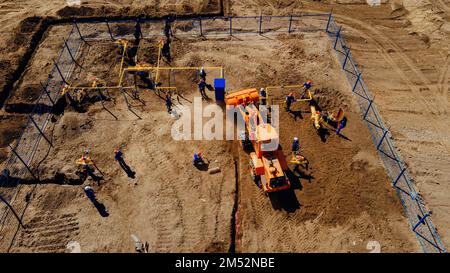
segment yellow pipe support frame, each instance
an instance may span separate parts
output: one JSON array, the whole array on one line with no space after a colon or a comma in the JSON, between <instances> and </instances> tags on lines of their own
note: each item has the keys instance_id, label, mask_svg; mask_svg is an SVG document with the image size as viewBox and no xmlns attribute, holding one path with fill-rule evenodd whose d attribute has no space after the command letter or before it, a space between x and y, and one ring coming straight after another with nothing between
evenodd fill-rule
<instances>
[{"instance_id":1,"label":"yellow pipe support frame","mask_svg":"<svg viewBox=\"0 0 450 273\"><path fill-rule=\"evenodd\" d=\"M123 69L119 79L119 86L121 86L125 73L129 71L138 71L167 70L198 70L202 68L200 67L161 67L141 66L134 66ZM220 70L221 76L222 78L223 76L223 67L219 66L220 67L202 67L206 70Z\"/></svg>"},{"instance_id":2,"label":"yellow pipe support frame","mask_svg":"<svg viewBox=\"0 0 450 273\"><path fill-rule=\"evenodd\" d=\"M266 97L267 101L270 102L269 95L269 90L274 89L284 89L299 88L303 88L303 85L288 85L286 86L271 86L265 87L266 93L267 94ZM308 89L308 98L304 99L298 99L294 102L304 102L311 101L312 99L312 95L310 91Z\"/></svg>"}]
</instances>

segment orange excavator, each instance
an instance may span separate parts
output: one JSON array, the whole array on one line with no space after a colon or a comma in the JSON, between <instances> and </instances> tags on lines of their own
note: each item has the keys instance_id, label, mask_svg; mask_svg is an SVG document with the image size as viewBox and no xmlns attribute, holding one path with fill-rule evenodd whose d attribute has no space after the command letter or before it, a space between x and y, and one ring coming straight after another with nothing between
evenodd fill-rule
<instances>
[{"instance_id":1,"label":"orange excavator","mask_svg":"<svg viewBox=\"0 0 450 273\"><path fill-rule=\"evenodd\" d=\"M255 105L259 100L259 94L256 88L252 88L231 93L226 96L225 100L227 107L233 106L238 108L245 122L245 134L241 143L244 148L250 144L254 150L250 153L250 158L249 162L250 168L250 173L255 183L267 193L289 189L291 184L284 172L289 169L279 141L279 137L274 127L269 124L264 122L259 110Z\"/></svg>"}]
</instances>

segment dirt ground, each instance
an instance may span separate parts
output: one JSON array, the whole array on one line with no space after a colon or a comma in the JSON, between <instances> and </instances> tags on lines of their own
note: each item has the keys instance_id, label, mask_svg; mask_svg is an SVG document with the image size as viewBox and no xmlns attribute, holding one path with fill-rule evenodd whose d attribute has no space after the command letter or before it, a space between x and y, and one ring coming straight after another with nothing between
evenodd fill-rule
<instances>
[{"instance_id":1,"label":"dirt ground","mask_svg":"<svg viewBox=\"0 0 450 273\"><path fill-rule=\"evenodd\" d=\"M84 195L80 185L64 185L52 184L23 186L35 189L25 220L33 229L19 234L12 248L2 241L2 249L13 251L64 251L68 240L80 241L83 251L133 251L130 234L134 233L151 243L154 251L228 251L234 185L234 159L238 159L240 184L238 190L240 203L238 217L242 221L238 238L238 251L346 251L365 252L368 240L380 241L382 251L419 251L416 240L410 231L397 197L390 186L364 124L360 123L345 80L337 71L336 64L324 43L320 52L311 52L307 40L299 36L294 44L287 37L278 37L274 40L254 41L250 45L244 40L187 43L196 51L179 44L175 62L180 65L225 65L228 90L249 86L266 86L268 81L294 83L310 78L327 94L340 94L332 98L345 105L350 121L345 133L352 141L346 141L331 135L324 144L310 126L308 113L296 120L282 112L281 136L282 146L288 148L294 134L300 138L304 152L311 163L311 169L306 173L312 180L300 179L297 188L288 196L293 203L281 210L273 210L269 201L250 181L246 172L246 155L230 143L167 143L162 154L152 159L147 153L161 149L160 143L169 139L154 123L167 129L173 120L166 114L161 100L153 94L143 94L146 105L140 108L141 120L127 110L120 96L107 106L124 121L118 123L96 103L84 114L67 112L50 128L60 145L50 155L44 169L51 174L54 169L70 171L67 163L79 156L84 148L71 148L89 144L106 178L99 186L93 186L100 200L110 212L110 217L102 218ZM446 118L448 109L449 55L449 23L450 1L411 0L391 1L379 7L370 7L362 1L284 1L254 0L248 1L224 1L224 11L227 15L286 14L308 11L328 11L332 8L336 19L344 28L344 34L385 121L390 128L396 145L408 165L416 186L433 212L432 219L447 246L450 238L448 193L449 133ZM38 81L46 78L44 71L51 69L51 59L38 56L56 54L65 31L56 29L42 41L27 73L12 92L4 88L14 69L19 66L33 35L42 25L41 17L91 16L105 13L134 15L144 13L154 15L216 12L219 5L213 1L190 2L177 7L158 0L159 5L137 4L132 1L99 1L84 3L82 8L66 7L65 1L52 1L52 5L43 5L41 1L1 1L0 6L2 37L0 41L0 88L10 96L0 113L0 160L6 157L6 145L18 135L26 119L23 104L31 104L38 91ZM190 169L190 155L198 149L209 150L223 167L222 172L213 176ZM124 144L127 162L137 174L135 179L128 178L111 160L112 146ZM149 171L147 162L164 162L173 155L181 157L180 161L161 164L161 171ZM210 230L200 237L185 232L184 226L196 230ZM278 66L274 60L290 60L295 56L300 58ZM103 134L107 129L122 132L120 136ZM192 99L194 87L185 86L186 94ZM181 188L172 180L182 180L190 189ZM203 217L191 216L192 210L204 211ZM333 101L324 101L325 107L337 108ZM152 207L153 202L163 203L161 211ZM18 201L24 199L28 192L20 190ZM157 139L150 143L143 137L148 134ZM247 64L256 60L254 67L242 66L242 59ZM42 225L50 223L53 228L45 231ZM371 183L357 183L373 176ZM114 223L125 222L126 226L117 227ZM203 63L198 60L208 50ZM265 52L255 58L253 52ZM323 37L310 37L315 40L321 41ZM155 181L152 188L147 181ZM299 208L291 207L298 201ZM69 127L78 129L67 132Z\"/></svg>"}]
</instances>

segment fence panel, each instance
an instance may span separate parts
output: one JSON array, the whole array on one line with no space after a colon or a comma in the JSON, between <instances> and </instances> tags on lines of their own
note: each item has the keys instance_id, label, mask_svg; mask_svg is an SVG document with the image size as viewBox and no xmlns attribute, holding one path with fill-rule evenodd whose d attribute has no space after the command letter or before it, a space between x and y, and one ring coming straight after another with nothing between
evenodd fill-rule
<instances>
[{"instance_id":1,"label":"fence panel","mask_svg":"<svg viewBox=\"0 0 450 273\"><path fill-rule=\"evenodd\" d=\"M335 23L334 19L330 14L328 22L326 26L326 30L330 38L338 60L341 64L352 90L361 109L362 117L366 122L371 133L374 144L378 151L393 185L397 192L404 207L405 215L408 219L412 230L416 235L421 245L424 252L447 252L444 247L421 198L417 193L408 174L405 165L398 154L394 145L391 140L390 134L383 122L376 106L373 101L373 97L366 86L356 63L353 59L350 50L344 41L342 29Z\"/></svg>"}]
</instances>

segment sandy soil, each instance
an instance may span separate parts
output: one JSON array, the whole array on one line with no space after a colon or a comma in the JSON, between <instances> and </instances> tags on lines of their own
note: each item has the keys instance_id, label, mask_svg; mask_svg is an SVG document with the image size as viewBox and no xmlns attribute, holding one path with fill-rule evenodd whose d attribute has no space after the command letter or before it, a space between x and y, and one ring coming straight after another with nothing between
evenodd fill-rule
<instances>
[{"instance_id":1,"label":"sandy soil","mask_svg":"<svg viewBox=\"0 0 450 273\"><path fill-rule=\"evenodd\" d=\"M411 173L426 203L434 212L432 218L444 241L448 246L450 229L448 203L449 186L445 184L449 177L448 168L448 126L445 126L448 106L448 55L448 17L450 4L448 0L431 1L427 0L396 0L380 7L371 8L366 5L344 5L348 2L360 3L364 1L276 1L257 0L253 1L224 1L225 14L238 15L271 14L287 14L305 11L329 11L332 6L337 21L344 26L344 32L370 89L376 96L376 101L382 114L394 137L401 154L410 167ZM416 243L412 241L405 221L399 214L398 202L387 185L387 180L377 177L378 190L385 189L379 202L385 211L362 210L337 213L342 222L330 224L328 216L331 210L323 208L322 199L317 200L318 206L312 208L313 214L306 216L301 208L293 212L264 210L276 219L286 220L296 224L282 226L282 231L271 236L268 244L256 244L264 234L260 227L270 226L272 218L257 213L252 224L245 216L242 225L256 234L241 233L241 249L245 251L262 251L285 247L282 251L365 251L365 242L371 238L382 241L383 251L417 251ZM36 16L94 15L103 12L94 7L105 6L108 11L123 12L121 4L131 4L126 14L145 12L151 14L155 13L155 9L138 6L132 1L91 2L86 9L64 8L64 1L54 2L50 5L42 5L42 1L2 1L0 5L2 37L0 41L0 88L5 84L4 80L18 64L34 32L39 28L40 20L33 18L22 21L15 19ZM354 116L348 131L352 144L331 137L325 146L331 149L321 156L315 151L310 151L308 157L332 156L334 149L344 150L348 160L332 167L338 170L351 169L355 177L344 188L333 184L336 174L328 170L312 169L315 178L310 182L300 181L304 189L293 191L300 204L316 201L313 194L307 195L307 191L317 191L316 184L322 185L322 194L327 195L355 189L353 183L364 175L381 173L377 156L371 151L361 151L355 147L371 145L369 140L350 136L364 128L356 122L357 117L349 97L345 97L349 113ZM79 228L78 224L87 220L79 220L78 208L56 202L54 209L62 208L58 215L49 214L29 221L40 231L43 223L54 220L55 226L66 216L76 227L67 236L72 238L96 238L87 236ZM7 113L2 108L0 130L2 147L6 146L20 131L20 127L25 119L23 114ZM259 78L238 77L233 80L231 88L239 88L244 85L265 85L267 74L273 76L280 71L257 63ZM246 185L238 192L256 196L259 203L248 204L242 203L241 209L242 215L256 211L253 207L271 208L265 199L243 176L241 185ZM127 233L123 232L118 238L124 238L123 245L111 247L107 238L102 247L86 247L90 251L133 250ZM300 138L304 134L307 142L315 137L306 119L288 122L286 126L301 127ZM119 211L107 197L115 184L109 182L95 190L106 193L101 200L110 210ZM323 242L298 245L288 245L295 239L304 240L312 236L324 237ZM16 96L18 102L26 102L27 86L34 91L33 82L25 80L17 94L24 94L24 98ZM168 247L156 247L163 251L175 249L191 249L193 244L183 243L179 240ZM288 226L294 226L298 234L278 245L269 242L278 240L289 233ZM179 13L211 10L207 6L194 3L193 8L182 7ZM78 188L69 192L68 197L79 202L88 202ZM15 251L24 251L40 244L39 239L31 246L27 245L28 238L22 237L23 246L15 245ZM51 204L43 201L44 191L36 195L41 197L40 201L32 202L37 207L36 214ZM52 187L57 196L65 196L60 185L39 185L38 190ZM375 197L366 195L368 189L362 188L358 197L372 205ZM331 82L323 87L346 94L347 86L336 86ZM106 119L111 117L96 104L91 110L97 115L104 115ZM155 235L143 230L143 238L157 245ZM118 103L114 106L119 114L135 118ZM366 160L374 156L373 160L368 160L375 167L367 169L367 163L353 163ZM288 131L283 146L288 146L289 139L294 132ZM220 243L218 249L226 251L228 241ZM97 214L94 207L81 218ZM224 144L224 149L232 149L235 156L243 154ZM231 64L227 71L242 73ZM54 127L61 126L67 122L63 117ZM210 56L209 63L220 64L216 58ZM120 204L132 207L132 202L122 200ZM239 54L241 59L250 60L249 54ZM363 225L374 220L378 227ZM46 249L61 250L65 247L61 245ZM68 159L67 152L61 152L60 158ZM108 221L118 221L113 212ZM104 163L111 161L109 156L103 155ZM45 61L37 68L45 71ZM5 156L5 150L0 149L0 159ZM321 172L331 173L332 181ZM185 58L178 60L184 64L189 61ZM308 71L311 66L303 65L303 69ZM26 192L21 192L20 198L25 198ZM104 127L96 122L94 128ZM180 226L176 219L172 226ZM318 222L324 229L317 230ZM343 201L336 197L333 202ZM397 235L389 237L390 231ZM333 239L334 234L338 234L338 239ZM313 69L324 69L318 65ZM174 193L163 193L170 197ZM38 73L37 78L46 76ZM293 74L285 72L288 78ZM179 55L188 56L193 52ZM143 189L135 194L143 194ZM237 51L229 50L232 55ZM246 75L254 71L245 71ZM151 111L146 115L153 116Z\"/></svg>"}]
</instances>

